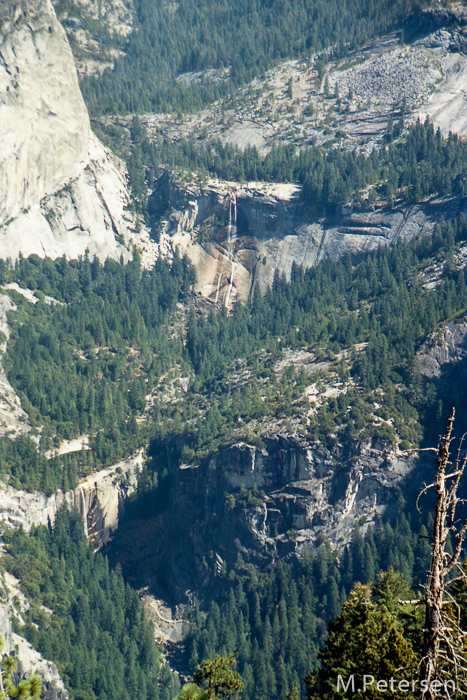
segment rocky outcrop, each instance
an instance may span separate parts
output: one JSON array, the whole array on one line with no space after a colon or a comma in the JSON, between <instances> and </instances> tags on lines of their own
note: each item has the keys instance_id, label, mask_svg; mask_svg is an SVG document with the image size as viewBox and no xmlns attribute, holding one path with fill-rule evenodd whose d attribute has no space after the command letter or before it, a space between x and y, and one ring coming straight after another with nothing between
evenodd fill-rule
<instances>
[{"instance_id":1,"label":"rocky outcrop","mask_svg":"<svg viewBox=\"0 0 467 700\"><path fill-rule=\"evenodd\" d=\"M15 259L21 254L26 257L33 254L55 258L65 255L70 258L83 257L87 249L91 257L95 255L102 260L109 257L128 259L132 256L128 249L132 236L129 229L131 218L125 211L129 198L123 172L95 137L91 135L88 144L89 153L85 166L77 177L69 179L66 185L57 191L47 194L15 218L0 226L0 253L3 258Z\"/></svg>"},{"instance_id":2,"label":"rocky outcrop","mask_svg":"<svg viewBox=\"0 0 467 700\"><path fill-rule=\"evenodd\" d=\"M123 49L126 43L126 39L132 30L134 9L132 0L101 0L97 3L92 0L74 0L73 4L60 2L60 0L52 0L60 21L66 32L74 51L77 69L80 77L92 74L100 73L107 68L113 68L115 61L124 54ZM108 32L103 41L102 32L103 25Z\"/></svg>"},{"instance_id":3,"label":"rocky outcrop","mask_svg":"<svg viewBox=\"0 0 467 700\"><path fill-rule=\"evenodd\" d=\"M174 248L178 247L190 257L198 272L197 290L209 299L231 305L235 299L246 300L257 284L262 291L272 284L276 271L289 277L294 262L305 267L312 267L325 257L337 259L348 253L357 254L368 252L382 245L393 245L399 240L430 232L438 218L456 216L461 202L455 199L447 201L435 200L418 205L362 212L354 212L351 206L345 207L332 219L318 218L300 203L299 190L295 185L270 185L262 183L239 184L211 180L202 185L184 185L165 173L154 194L154 209L157 214L161 201L170 207L170 213L162 224L161 247Z\"/></svg>"},{"instance_id":4,"label":"rocky outcrop","mask_svg":"<svg viewBox=\"0 0 467 700\"><path fill-rule=\"evenodd\" d=\"M431 8L414 13L406 22L404 26L404 39L412 41L429 36L431 45L440 45L435 41L440 38L442 32L446 33L449 32L453 38L457 36L457 42L456 40L449 46L450 50L458 51L467 49L467 8L462 4L457 4L453 3L450 7L440 8Z\"/></svg>"},{"instance_id":5,"label":"rocky outcrop","mask_svg":"<svg viewBox=\"0 0 467 700\"><path fill-rule=\"evenodd\" d=\"M130 259L132 242L143 248L143 264L152 264L158 252L148 236L135 233L135 218L127 210L130 200L124 167L92 135L88 114L80 92L73 58L64 30L56 18L50 0L5 0L0 8L0 138L2 145L0 156L0 257L16 259L18 254L76 258L88 251L102 260L108 257Z\"/></svg>"},{"instance_id":6,"label":"rocky outcrop","mask_svg":"<svg viewBox=\"0 0 467 700\"><path fill-rule=\"evenodd\" d=\"M456 322L451 322L442 326L430 336L417 353L417 362L421 373L436 390L436 394L438 401L438 417L448 413L454 406L456 411L456 433L463 433L467 424L467 413L465 409L465 399L467 388L467 320L465 316ZM439 426L441 431L444 426Z\"/></svg>"},{"instance_id":7,"label":"rocky outcrop","mask_svg":"<svg viewBox=\"0 0 467 700\"><path fill-rule=\"evenodd\" d=\"M426 117L446 135L453 132L463 136L467 135L467 100L465 92L465 86L467 78L467 8L460 4L453 4L448 8L433 8L414 15L407 24L405 35L414 42L413 47L421 47L431 52L442 71L443 79L439 81L432 93L420 108L418 114L423 121Z\"/></svg>"},{"instance_id":8,"label":"rocky outcrop","mask_svg":"<svg viewBox=\"0 0 467 700\"><path fill-rule=\"evenodd\" d=\"M133 582L142 586L156 584L153 573L157 572L157 593L174 603L186 602L185 594L188 589L204 590L215 583L224 566L231 567L240 553L243 558L261 568L266 567L278 559L306 548L316 548L326 537L334 548L343 547L349 540L356 521L363 530L372 525L395 504L407 475L413 473L419 458L396 450L387 444L377 441L354 445L352 453L336 444L331 450L320 444L281 435L266 440L263 448L241 443L224 450L200 466L183 465L170 471L159 491L151 502L152 516L141 505L141 519L137 514L123 521L108 551L114 563L118 561Z\"/></svg>"},{"instance_id":9,"label":"rocky outcrop","mask_svg":"<svg viewBox=\"0 0 467 700\"><path fill-rule=\"evenodd\" d=\"M7 378L2 362L0 360L0 436L7 435L13 438L30 431L31 428L28 417L24 410L22 409L20 400ZM10 297L5 294L0 294L0 332L4 335L0 342L0 359L5 351L10 332L7 320L7 312L16 308L15 304L11 301Z\"/></svg>"},{"instance_id":10,"label":"rocky outcrop","mask_svg":"<svg viewBox=\"0 0 467 700\"><path fill-rule=\"evenodd\" d=\"M418 362L422 375L430 379L439 378L449 365L455 365L463 361L467 356L467 321L465 320L460 322L447 324L437 331L424 345L417 355Z\"/></svg>"},{"instance_id":11,"label":"rocky outcrop","mask_svg":"<svg viewBox=\"0 0 467 700\"><path fill-rule=\"evenodd\" d=\"M109 541L118 526L119 519L124 499L135 487L137 470L142 466L142 453L138 453L135 457L130 458L107 469L96 473L81 482L76 489L64 493L60 491L48 497L40 492L31 493L16 489L5 483L0 490L0 520L8 527L22 527L28 531L32 525L47 525L53 523L56 513L64 504L73 509L77 509L83 518L86 534L98 549Z\"/></svg>"},{"instance_id":12,"label":"rocky outcrop","mask_svg":"<svg viewBox=\"0 0 467 700\"><path fill-rule=\"evenodd\" d=\"M56 18L49 0L5 0L0 11L1 26L0 33L0 137L2 144L0 159L0 224L39 202L46 194L56 191L81 172L87 161L90 131L88 114L79 90L74 62L64 31Z\"/></svg>"},{"instance_id":13,"label":"rocky outcrop","mask_svg":"<svg viewBox=\"0 0 467 700\"><path fill-rule=\"evenodd\" d=\"M11 606L7 604L0 604L0 633L4 640L4 653L9 655L13 653L18 663L13 679L15 683L22 678L35 674L39 675L42 680L42 690L41 699L46 700L67 700L69 696L64 684L54 663L45 659L22 637L12 631L11 614Z\"/></svg>"}]
</instances>

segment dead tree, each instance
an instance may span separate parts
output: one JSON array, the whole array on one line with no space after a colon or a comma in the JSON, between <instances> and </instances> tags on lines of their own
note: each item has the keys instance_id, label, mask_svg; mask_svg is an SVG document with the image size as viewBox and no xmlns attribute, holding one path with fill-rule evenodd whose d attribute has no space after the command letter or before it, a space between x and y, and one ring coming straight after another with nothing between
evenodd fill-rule
<instances>
[{"instance_id":1,"label":"dead tree","mask_svg":"<svg viewBox=\"0 0 467 700\"><path fill-rule=\"evenodd\" d=\"M436 501L430 564L425 591L425 621L422 656L419 668L420 691L419 700L432 700L439 695L439 686L437 691L436 680L443 684L443 695L447 698L452 698L467 694L463 680L467 674L466 641L467 634L460 627L460 609L450 591L450 585L455 581L467 581L464 571L459 562L467 529L467 518L459 519L455 512L464 499L458 499L458 488L467 464L467 456L461 459L462 440L454 462L450 462L450 451L455 411L453 409L449 418L446 432L441 441L436 461L437 467L436 481L424 487L419 497L431 488L436 488ZM452 540L453 553L449 554L446 550L449 534ZM458 572L458 576L452 578L453 569ZM461 682L465 689L460 687Z\"/></svg>"}]
</instances>

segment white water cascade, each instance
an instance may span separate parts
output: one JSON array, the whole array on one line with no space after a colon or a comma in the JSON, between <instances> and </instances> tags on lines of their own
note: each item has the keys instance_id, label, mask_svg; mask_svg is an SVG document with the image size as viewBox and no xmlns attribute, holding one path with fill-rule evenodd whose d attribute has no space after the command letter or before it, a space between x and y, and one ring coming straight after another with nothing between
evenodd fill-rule
<instances>
[{"instance_id":1,"label":"white water cascade","mask_svg":"<svg viewBox=\"0 0 467 700\"><path fill-rule=\"evenodd\" d=\"M236 192L229 194L229 221L227 231L227 251L226 260L219 273L215 299L216 303L219 299L220 289L224 275L227 276L226 267L230 266L230 270L229 287L224 302L226 307L229 307L234 275L236 264L234 260L235 250L235 244L237 237L237 225L238 205Z\"/></svg>"},{"instance_id":2,"label":"white water cascade","mask_svg":"<svg viewBox=\"0 0 467 700\"><path fill-rule=\"evenodd\" d=\"M236 265L234 260L235 250L235 245L237 237L237 222L238 206L236 193L235 192L230 196L229 213L228 249L228 258L231 268L229 286L225 301L225 306L229 308L234 276ZM233 225L232 222L232 206L233 208Z\"/></svg>"}]
</instances>

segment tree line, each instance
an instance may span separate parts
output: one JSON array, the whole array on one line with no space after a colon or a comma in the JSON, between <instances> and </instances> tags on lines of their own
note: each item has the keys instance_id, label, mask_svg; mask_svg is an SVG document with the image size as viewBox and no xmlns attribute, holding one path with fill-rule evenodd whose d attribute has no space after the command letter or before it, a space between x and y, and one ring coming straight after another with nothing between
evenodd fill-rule
<instances>
[{"instance_id":1,"label":"tree line","mask_svg":"<svg viewBox=\"0 0 467 700\"><path fill-rule=\"evenodd\" d=\"M157 3L152 0L136 0L135 24L125 49L125 55L117 61L113 70L108 69L100 76L85 76L80 87L91 114L122 114L161 111L184 112L199 108L261 73L280 59L306 57L334 45L336 55L344 55L374 37L397 26L414 11L428 4L427 0L339 0L297 0L292 3L287 0L239 0L233 5L224 0L183 0L175 5ZM185 72L224 68L228 70L229 76L224 82L206 78L188 85L176 77Z\"/></svg>"},{"instance_id":2,"label":"tree line","mask_svg":"<svg viewBox=\"0 0 467 700\"><path fill-rule=\"evenodd\" d=\"M462 216L437 226L432 236L373 252L362 260L322 261L316 268L305 270L293 265L290 282L276 275L272 288L263 295L256 291L251 302L204 315L187 310L186 332L170 334L168 324L177 302L186 299L194 280L194 270L185 258L158 262L152 271L142 270L137 260L127 264L84 259L76 261L20 260L15 268L2 263L3 282L14 281L64 301L63 305L31 304L12 291L19 310L10 314L11 335L3 361L9 378L36 430L42 425L39 449L30 437L0 440L0 465L3 473L11 473L17 484L33 490L40 487L48 492L75 487L77 479L134 451L152 440L164 450L170 449L175 459L200 460L238 438L239 425L244 425L244 439L253 440L252 428L268 416L284 419L303 414L303 391L311 378L291 367L280 376L273 369L284 348L305 348L329 358L341 381L354 380L346 392L324 402L302 427L308 439L325 441L337 430L343 440L376 436L395 442L397 434L405 446L420 444L443 414L443 403L454 400L464 421L461 395L454 397L441 393L436 381L423 380L414 361L416 349L439 324L462 313L467 306L465 270L454 268L455 247L467 236L466 218ZM91 450L57 458L52 453L62 440L89 435ZM418 271L431 264L440 267L439 283L431 290L422 286ZM169 384L183 373L188 379L188 391L168 402L164 397ZM237 383L231 368L239 361L246 362L249 381ZM145 413L146 395L154 390L150 413ZM380 408L374 409L374 390L381 391Z\"/></svg>"},{"instance_id":3,"label":"tree line","mask_svg":"<svg viewBox=\"0 0 467 700\"><path fill-rule=\"evenodd\" d=\"M325 676L327 680L326 691L335 677L330 678L330 669L346 667L345 659L352 659L352 642L362 645L362 661L366 650L383 643L377 616L371 623L372 610L376 612L382 602L378 597L371 602L369 591L391 597L391 612L404 622L406 630L417 623L412 610L404 608L397 612L397 598L413 599L410 587L422 583L428 566L430 550L427 527L417 518L408 519L404 513L405 506L401 503L398 518L393 523L381 521L373 533L370 528L363 537L356 525L351 543L339 558L325 540L314 556L304 552L300 559L279 562L270 572L263 572L239 558L232 572L227 572L224 583L209 605L206 615L196 606L187 643L190 668L194 671L202 659L211 658L217 653L224 655L235 652L237 656L237 667L244 684L242 699L251 700L271 695L283 699L293 684L304 697L308 678L309 698L322 697ZM352 591L358 581L367 599L368 615L364 618L369 627L354 631L361 637L352 638L352 632L339 617L340 610L347 623L354 600ZM348 629L347 651L339 656L336 643L333 649L332 663L326 654L334 640L333 631L338 626L342 629L340 644L344 644L344 629ZM318 671L320 659L329 660ZM361 669L367 668L372 661L367 658ZM425 523L430 527L432 521L429 516ZM420 638L415 650L420 651ZM381 577L380 571L390 572ZM396 627L403 630L400 621Z\"/></svg>"},{"instance_id":4,"label":"tree line","mask_svg":"<svg viewBox=\"0 0 467 700\"><path fill-rule=\"evenodd\" d=\"M18 483L32 490L40 488L47 493L74 487L79 477L133 452L147 441L148 437L135 420L146 408L147 382L151 386L182 352L181 344L176 338L169 340L167 328L168 318L179 301L187 296L196 278L194 269L188 259L176 256L172 261L158 260L151 271L142 270L137 257L129 264L108 260L102 265L96 257L92 260L87 255L76 261L21 258L14 267L2 260L0 274L3 285L14 279L22 286L36 290L37 304L29 304L20 293L11 292L19 309L9 314L11 333L8 350L3 359L5 369L21 399L33 428L42 427L39 450L31 438L25 435L14 442L5 437L0 442L0 462L3 473L10 472ZM46 455L62 442L89 434L92 449L73 456L48 459ZM43 295L51 295L59 304L47 304Z\"/></svg>"},{"instance_id":5,"label":"tree line","mask_svg":"<svg viewBox=\"0 0 467 700\"><path fill-rule=\"evenodd\" d=\"M447 197L467 195L467 144L452 132L446 140L428 120L410 125L401 139L391 140L368 154L362 154L341 145L314 146L297 149L294 144L275 145L263 156L254 145L243 149L217 141L201 146L185 139L176 142L164 136L149 139L142 123L135 116L131 125L131 146L127 152L129 180L137 207L150 225L154 214L154 202L149 195L156 189L161 165L170 169L180 168L230 181L294 182L301 185L301 201L317 215L333 215L343 205L350 202L357 209L367 209L376 203L391 208L396 204L416 203L433 196ZM118 135L118 129L112 132L114 140Z\"/></svg>"}]
</instances>

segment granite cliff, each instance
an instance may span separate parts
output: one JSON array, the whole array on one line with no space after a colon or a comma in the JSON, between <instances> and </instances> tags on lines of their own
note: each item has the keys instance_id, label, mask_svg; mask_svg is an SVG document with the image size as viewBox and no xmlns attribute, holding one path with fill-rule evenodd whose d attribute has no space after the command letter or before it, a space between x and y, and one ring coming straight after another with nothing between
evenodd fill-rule
<instances>
[{"instance_id":1,"label":"granite cliff","mask_svg":"<svg viewBox=\"0 0 467 700\"><path fill-rule=\"evenodd\" d=\"M65 493L61 491L49 496L41 492L28 492L17 489L7 484L2 484L0 490L0 520L8 527L21 527L27 531L34 525L48 525L53 523L58 510L65 505L71 509L75 509L82 515L86 534L97 550L109 541L117 528L125 499L135 488L137 471L142 466L142 453L94 474L81 482L76 488Z\"/></svg>"},{"instance_id":2,"label":"granite cliff","mask_svg":"<svg viewBox=\"0 0 467 700\"><path fill-rule=\"evenodd\" d=\"M238 554L261 569L303 548L316 549L326 538L333 548L341 548L350 541L355 522L359 523L363 532L394 507L405 486L407 477L415 475L420 463L413 453L404 453L385 443L375 440L344 447L337 444L330 448L286 435L276 435L266 439L262 448L243 443L232 445L198 467L185 464L172 468L148 507L143 505L123 521L107 551L114 563L118 561L131 581L140 586L148 586L174 604L187 602L186 592L190 590L207 591L222 573L225 564L229 570L235 562Z\"/></svg>"},{"instance_id":3,"label":"granite cliff","mask_svg":"<svg viewBox=\"0 0 467 700\"><path fill-rule=\"evenodd\" d=\"M42 680L42 688L41 699L46 700L68 700L69 695L54 663L43 658L31 645L27 640L14 632L12 628L12 614L18 614L14 607L13 597L27 607L28 603L17 587L18 581L8 573L3 573L1 583L2 599L9 599L4 603L0 603L0 633L4 640L4 653L14 655L18 662L14 679L15 683L23 677L38 674Z\"/></svg>"},{"instance_id":4,"label":"granite cliff","mask_svg":"<svg viewBox=\"0 0 467 700\"><path fill-rule=\"evenodd\" d=\"M208 180L203 184L185 184L166 172L161 177L153 196L153 208L156 213L162 205L169 210L162 215L160 248L168 250L178 248L189 255L198 272L197 291L212 300L230 306L236 298L246 302L256 285L263 291L272 284L276 271L289 277L293 262L310 268L326 257L337 259L348 253L354 255L363 254L384 245L393 245L398 241L430 233L438 219L455 217L464 206L464 201L454 198L447 200L434 199L415 205L354 211L351 205L345 206L332 218L317 217L300 202L299 188L293 184L239 183Z\"/></svg>"},{"instance_id":5,"label":"granite cliff","mask_svg":"<svg viewBox=\"0 0 467 700\"><path fill-rule=\"evenodd\" d=\"M61 26L55 18L51 4L46 0L33 3L14 0L7 0L0 10L1 24L0 41L2 58L0 83L1 99L0 116L2 147L0 171L0 220L2 224L40 201L46 194L59 190L72 178L79 175L87 160L90 134L89 118L79 90L73 58Z\"/></svg>"},{"instance_id":6,"label":"granite cliff","mask_svg":"<svg viewBox=\"0 0 467 700\"><path fill-rule=\"evenodd\" d=\"M91 132L89 117L79 89L74 61L64 30L58 21L49 0L6 0L0 8L0 136L3 145L0 161L0 257L16 259L20 254L58 257L62 255L73 258L83 255L86 250L102 259L109 257L129 259L132 242L136 241L142 247L152 250L148 236L134 234L135 219L125 210L130 201L124 168L98 141Z\"/></svg>"},{"instance_id":7,"label":"granite cliff","mask_svg":"<svg viewBox=\"0 0 467 700\"><path fill-rule=\"evenodd\" d=\"M326 79L319 78L316 55L302 61L284 61L237 92L235 100L220 100L208 108L178 120L164 114L147 114L140 117L151 138L187 141L216 148L217 141L243 149L253 146L264 154L280 143L303 149L310 145L369 153L385 143L389 125L401 121L406 125L427 118L446 135L451 131L463 137L467 132L467 104L465 96L467 69L467 12L462 4L453 4L446 8L435 7L410 17L401 30L379 38L341 60L326 56ZM230 306L235 299L246 300L257 283L263 289L272 283L275 271L289 275L293 261L308 267L327 256L335 259L347 253L363 253L382 245L392 245L399 239L430 232L437 220L457 215L460 201L427 201L416 206L401 205L390 210L373 206L364 211L353 211L350 204L328 220L299 205L299 190L292 185L194 180L191 175L176 176L167 173L160 178L151 197L151 211L159 221L161 249L169 253L178 246L190 256L198 271L198 291L210 299Z\"/></svg>"}]
</instances>

